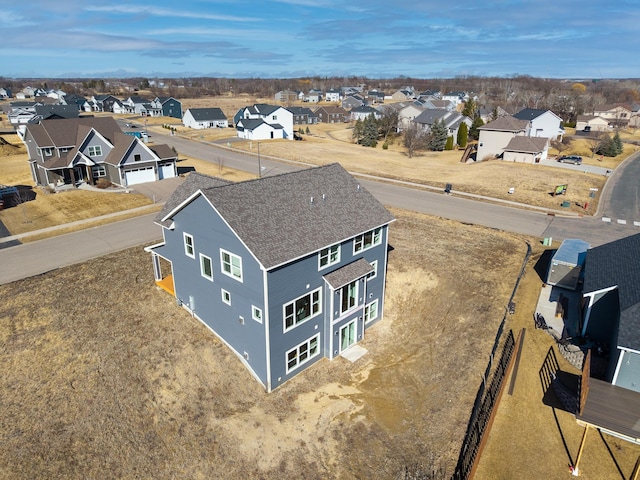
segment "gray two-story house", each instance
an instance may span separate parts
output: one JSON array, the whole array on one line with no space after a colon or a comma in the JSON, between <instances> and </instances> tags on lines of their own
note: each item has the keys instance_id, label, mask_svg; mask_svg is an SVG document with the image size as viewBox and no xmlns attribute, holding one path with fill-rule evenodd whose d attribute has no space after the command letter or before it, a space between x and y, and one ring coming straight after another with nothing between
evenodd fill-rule
<instances>
[{"instance_id":1,"label":"gray two-story house","mask_svg":"<svg viewBox=\"0 0 640 480\"><path fill-rule=\"evenodd\" d=\"M196 173L190 174L168 201L156 220L162 227L164 242L146 248L152 255L157 284L174 295L178 303L207 326L232 350L267 391L271 391L322 358L333 359L361 341L369 327L381 319L383 314L389 225L395 218L362 185L338 164L237 183L231 183ZM163 265L171 271L166 277L161 269Z\"/></svg>"}]
</instances>

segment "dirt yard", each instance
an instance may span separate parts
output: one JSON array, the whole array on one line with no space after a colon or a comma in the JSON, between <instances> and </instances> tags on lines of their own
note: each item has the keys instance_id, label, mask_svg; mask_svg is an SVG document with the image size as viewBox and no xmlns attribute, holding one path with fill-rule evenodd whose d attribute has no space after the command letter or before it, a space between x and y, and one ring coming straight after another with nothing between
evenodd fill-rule
<instances>
[{"instance_id":1,"label":"dirt yard","mask_svg":"<svg viewBox=\"0 0 640 480\"><path fill-rule=\"evenodd\" d=\"M0 287L0 444L0 477L16 479L49 478L100 478L106 473L115 478L274 478L341 479L394 478L404 465L442 465L451 475L486 359L527 246L520 236L394 210L398 219L391 227L391 245L385 318L369 331L362 344L369 353L353 364L341 358L322 361L268 395L234 356L212 333L178 307L170 296L154 286L151 260L140 247Z\"/></svg>"}]
</instances>

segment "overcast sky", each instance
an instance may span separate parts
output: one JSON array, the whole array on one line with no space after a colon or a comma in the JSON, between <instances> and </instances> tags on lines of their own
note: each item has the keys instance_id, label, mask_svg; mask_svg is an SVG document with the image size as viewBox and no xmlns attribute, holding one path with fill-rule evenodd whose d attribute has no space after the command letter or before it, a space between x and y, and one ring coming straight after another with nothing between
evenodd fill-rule
<instances>
[{"instance_id":1,"label":"overcast sky","mask_svg":"<svg viewBox=\"0 0 640 480\"><path fill-rule=\"evenodd\" d=\"M525 74L538 77L579 78L640 77L640 0L529 0L480 1L404 0L171 0L102 1L88 0L0 1L0 76L11 77L125 76L166 77L208 76L247 77L281 77L361 75L373 78L407 76L426 78L447 78L463 75L502 76Z\"/></svg>"}]
</instances>

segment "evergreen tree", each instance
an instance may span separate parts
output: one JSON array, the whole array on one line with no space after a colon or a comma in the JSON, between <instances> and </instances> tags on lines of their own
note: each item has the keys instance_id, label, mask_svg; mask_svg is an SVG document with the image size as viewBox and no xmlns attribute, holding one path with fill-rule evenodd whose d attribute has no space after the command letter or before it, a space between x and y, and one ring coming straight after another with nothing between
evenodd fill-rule
<instances>
[{"instance_id":1,"label":"evergreen tree","mask_svg":"<svg viewBox=\"0 0 640 480\"><path fill-rule=\"evenodd\" d=\"M363 121L363 129L362 138L359 143L364 146L374 147L377 145L378 133L378 125L376 120L373 114L371 114Z\"/></svg>"},{"instance_id":2,"label":"evergreen tree","mask_svg":"<svg viewBox=\"0 0 640 480\"><path fill-rule=\"evenodd\" d=\"M448 150L453 150L454 146L453 136L448 136L446 142L445 146L445 150L450 151Z\"/></svg>"},{"instance_id":3,"label":"evergreen tree","mask_svg":"<svg viewBox=\"0 0 640 480\"><path fill-rule=\"evenodd\" d=\"M483 121L480 117L476 117L478 118L474 119L471 127L469 131L469 139L476 140L480 139L479 138L479 133L478 128L484 125Z\"/></svg>"},{"instance_id":4,"label":"evergreen tree","mask_svg":"<svg viewBox=\"0 0 640 480\"><path fill-rule=\"evenodd\" d=\"M610 135L604 135L601 140L597 153L609 157L613 157L617 155L617 149L614 141Z\"/></svg>"},{"instance_id":5,"label":"evergreen tree","mask_svg":"<svg viewBox=\"0 0 640 480\"><path fill-rule=\"evenodd\" d=\"M430 137L428 148L433 151L443 151L445 147L447 140L447 130L444 122L440 120L436 120L431 127Z\"/></svg>"},{"instance_id":6,"label":"evergreen tree","mask_svg":"<svg viewBox=\"0 0 640 480\"><path fill-rule=\"evenodd\" d=\"M457 135L457 143L459 147L464 148L466 147L468 139L468 128L467 124L463 122L459 127Z\"/></svg>"},{"instance_id":7,"label":"evergreen tree","mask_svg":"<svg viewBox=\"0 0 640 480\"><path fill-rule=\"evenodd\" d=\"M352 139L354 142L359 144L362 138L364 126L362 120L358 119L355 123L352 134Z\"/></svg>"},{"instance_id":8,"label":"evergreen tree","mask_svg":"<svg viewBox=\"0 0 640 480\"><path fill-rule=\"evenodd\" d=\"M615 148L616 154L617 155L621 154L623 151L623 143L620 137L619 132L617 130L612 140L613 144Z\"/></svg>"}]
</instances>

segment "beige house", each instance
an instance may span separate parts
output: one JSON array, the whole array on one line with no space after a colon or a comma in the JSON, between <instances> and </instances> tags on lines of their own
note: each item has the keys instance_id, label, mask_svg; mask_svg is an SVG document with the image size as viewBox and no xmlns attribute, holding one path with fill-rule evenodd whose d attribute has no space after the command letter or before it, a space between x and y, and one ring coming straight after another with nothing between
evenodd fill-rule
<instances>
[{"instance_id":1,"label":"beige house","mask_svg":"<svg viewBox=\"0 0 640 480\"><path fill-rule=\"evenodd\" d=\"M580 115L577 117L576 130L577 132L584 131L601 132L605 132L610 130L609 121L599 116L587 115Z\"/></svg>"},{"instance_id":2,"label":"beige house","mask_svg":"<svg viewBox=\"0 0 640 480\"><path fill-rule=\"evenodd\" d=\"M496 158L501 156L511 140L517 136L528 136L529 130L529 121L517 119L511 116L505 116L479 127L479 135L478 148L476 156L476 161L481 161Z\"/></svg>"},{"instance_id":3,"label":"beige house","mask_svg":"<svg viewBox=\"0 0 640 480\"><path fill-rule=\"evenodd\" d=\"M593 115L601 117L606 120L614 127L626 127L630 120L633 111L621 104L606 104L594 107Z\"/></svg>"},{"instance_id":4,"label":"beige house","mask_svg":"<svg viewBox=\"0 0 640 480\"><path fill-rule=\"evenodd\" d=\"M549 139L544 137L514 136L504 149L503 160L520 163L537 163L547 158L548 151Z\"/></svg>"}]
</instances>

